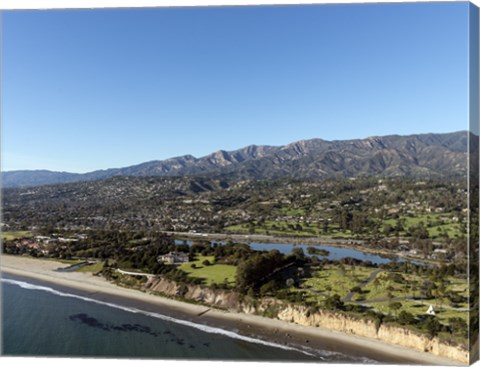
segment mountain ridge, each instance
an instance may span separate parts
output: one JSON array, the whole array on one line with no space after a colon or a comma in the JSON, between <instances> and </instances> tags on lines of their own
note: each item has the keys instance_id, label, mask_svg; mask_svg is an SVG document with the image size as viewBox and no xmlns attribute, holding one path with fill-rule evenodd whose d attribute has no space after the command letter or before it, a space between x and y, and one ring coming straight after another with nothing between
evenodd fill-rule
<instances>
[{"instance_id":1,"label":"mountain ridge","mask_svg":"<svg viewBox=\"0 0 480 367\"><path fill-rule=\"evenodd\" d=\"M319 179L338 176L343 177L353 177L361 175L408 176L440 175L445 174L467 174L466 156L469 139L467 131L457 131L452 133L373 136L361 139L337 140L330 141L317 138L297 141L282 146L250 145L233 151L219 150L199 158L188 154L163 160L154 160L122 168L111 168L84 173L59 172L44 170L21 170L2 172L2 187L23 187L72 182L101 180L117 176L196 176L200 175L234 179L273 179L285 177L313 179ZM478 136L471 134L472 138L470 144L478 148Z\"/></svg>"}]
</instances>

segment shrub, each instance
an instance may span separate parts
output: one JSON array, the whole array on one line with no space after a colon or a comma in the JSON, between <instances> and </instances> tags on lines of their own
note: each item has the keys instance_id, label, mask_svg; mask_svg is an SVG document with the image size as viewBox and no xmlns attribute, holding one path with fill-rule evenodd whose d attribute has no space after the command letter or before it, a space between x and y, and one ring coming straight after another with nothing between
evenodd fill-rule
<instances>
[{"instance_id":1,"label":"shrub","mask_svg":"<svg viewBox=\"0 0 480 367\"><path fill-rule=\"evenodd\" d=\"M344 302L343 302L338 294L334 294L333 296L329 297L325 300L325 307L330 310L343 310L344 308Z\"/></svg>"},{"instance_id":2,"label":"shrub","mask_svg":"<svg viewBox=\"0 0 480 367\"><path fill-rule=\"evenodd\" d=\"M402 310L404 311L401 311L398 317L398 322L403 325L410 325L415 323L416 321L414 315L409 312Z\"/></svg>"},{"instance_id":3,"label":"shrub","mask_svg":"<svg viewBox=\"0 0 480 367\"><path fill-rule=\"evenodd\" d=\"M188 286L185 284L181 284L179 287L178 292L177 290L177 295L181 297L184 297L185 295L188 291Z\"/></svg>"}]
</instances>

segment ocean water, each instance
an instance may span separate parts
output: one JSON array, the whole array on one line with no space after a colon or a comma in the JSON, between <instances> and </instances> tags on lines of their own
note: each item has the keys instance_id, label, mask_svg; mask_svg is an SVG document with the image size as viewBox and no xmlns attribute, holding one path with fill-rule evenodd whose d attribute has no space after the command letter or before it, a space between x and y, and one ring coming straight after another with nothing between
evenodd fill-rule
<instances>
[{"instance_id":1,"label":"ocean water","mask_svg":"<svg viewBox=\"0 0 480 367\"><path fill-rule=\"evenodd\" d=\"M316 361L359 362L358 357L350 357L341 353L322 350L313 350L300 346L288 346L241 335L235 332L207 326L182 319L169 317L158 313L116 303L91 294L79 294L72 291L9 276L2 276L2 354L10 356L58 356L81 357L110 357L123 358L216 360L267 361Z\"/></svg>"}]
</instances>

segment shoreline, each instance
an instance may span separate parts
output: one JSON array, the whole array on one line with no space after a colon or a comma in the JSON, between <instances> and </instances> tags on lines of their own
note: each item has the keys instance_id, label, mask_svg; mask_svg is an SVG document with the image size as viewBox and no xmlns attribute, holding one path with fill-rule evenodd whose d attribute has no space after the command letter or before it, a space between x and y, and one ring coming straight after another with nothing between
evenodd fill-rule
<instances>
[{"instance_id":1,"label":"shoreline","mask_svg":"<svg viewBox=\"0 0 480 367\"><path fill-rule=\"evenodd\" d=\"M239 334L284 345L303 345L311 348L342 353L348 356L357 357L365 357L381 363L444 365L457 365L462 364L457 361L385 343L379 340L351 335L320 328L306 327L274 319L270 319L254 315L230 312L214 309L207 306L183 302L142 292L138 290L119 287L101 278L88 273L72 272L54 272L59 268L64 268L65 264L49 260L42 260L2 254L0 258L0 268L2 273L35 280L66 288L87 292L91 297L113 299L120 304L127 304L148 311L153 311L176 318L189 320L197 323L228 330L233 330Z\"/></svg>"}]
</instances>

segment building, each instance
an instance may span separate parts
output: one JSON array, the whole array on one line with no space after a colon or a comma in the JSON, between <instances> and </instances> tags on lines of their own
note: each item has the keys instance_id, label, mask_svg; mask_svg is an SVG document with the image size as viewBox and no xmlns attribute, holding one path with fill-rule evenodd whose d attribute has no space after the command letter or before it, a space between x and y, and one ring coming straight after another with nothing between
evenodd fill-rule
<instances>
[{"instance_id":1,"label":"building","mask_svg":"<svg viewBox=\"0 0 480 367\"><path fill-rule=\"evenodd\" d=\"M174 264L182 264L189 261L189 255L185 253L181 252L170 252L170 253L163 255L158 256L157 260L159 263Z\"/></svg>"}]
</instances>

